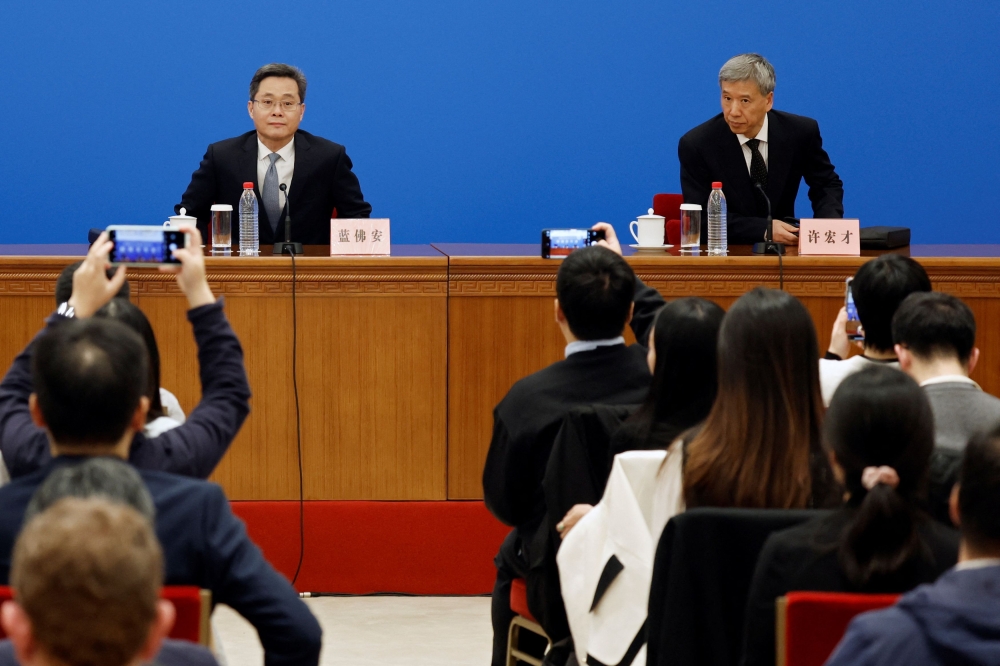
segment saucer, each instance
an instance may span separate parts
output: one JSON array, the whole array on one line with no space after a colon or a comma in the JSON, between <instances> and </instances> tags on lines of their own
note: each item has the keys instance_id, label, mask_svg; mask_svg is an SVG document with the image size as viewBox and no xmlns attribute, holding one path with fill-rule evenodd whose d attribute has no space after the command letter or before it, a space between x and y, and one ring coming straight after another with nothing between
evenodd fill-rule
<instances>
[{"instance_id":1,"label":"saucer","mask_svg":"<svg viewBox=\"0 0 1000 666\"><path fill-rule=\"evenodd\" d=\"M638 252L660 252L673 247L674 246L669 244L657 245L646 246L635 244L629 244L629 247L636 250Z\"/></svg>"}]
</instances>

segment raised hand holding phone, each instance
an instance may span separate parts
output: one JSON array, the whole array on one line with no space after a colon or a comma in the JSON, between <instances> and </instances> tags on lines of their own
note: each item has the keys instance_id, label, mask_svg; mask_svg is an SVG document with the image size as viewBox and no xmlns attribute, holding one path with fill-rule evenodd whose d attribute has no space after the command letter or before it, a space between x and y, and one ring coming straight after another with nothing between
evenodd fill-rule
<instances>
[{"instance_id":1,"label":"raised hand holding phone","mask_svg":"<svg viewBox=\"0 0 1000 666\"><path fill-rule=\"evenodd\" d=\"M180 289L186 296L191 309L212 303L216 300L212 293L207 281L204 255L201 249L202 240L200 233L196 227L185 225L180 225L179 230L185 233L190 239L188 246L174 249L170 256L177 261L180 265L165 265L160 267L161 272L176 274L176 278Z\"/></svg>"},{"instance_id":2,"label":"raised hand holding phone","mask_svg":"<svg viewBox=\"0 0 1000 666\"><path fill-rule=\"evenodd\" d=\"M106 273L110 265L109 256L114 246L105 230L91 246L85 259L73 276L73 291L68 304L73 307L76 318L86 318L91 316L112 299L120 290L125 280L125 267L121 265L110 279Z\"/></svg>"}]
</instances>

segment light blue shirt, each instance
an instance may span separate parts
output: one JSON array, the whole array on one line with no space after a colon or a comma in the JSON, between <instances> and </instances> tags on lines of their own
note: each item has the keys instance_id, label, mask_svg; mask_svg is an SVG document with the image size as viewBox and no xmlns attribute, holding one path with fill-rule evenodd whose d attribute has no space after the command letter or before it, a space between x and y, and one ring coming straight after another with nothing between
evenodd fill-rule
<instances>
[{"instance_id":1,"label":"light blue shirt","mask_svg":"<svg viewBox=\"0 0 1000 666\"><path fill-rule=\"evenodd\" d=\"M600 347L619 345L625 345L625 340L623 336L619 336L612 339L577 341L567 344L565 348L565 357L567 358L573 354L580 352L591 351Z\"/></svg>"}]
</instances>

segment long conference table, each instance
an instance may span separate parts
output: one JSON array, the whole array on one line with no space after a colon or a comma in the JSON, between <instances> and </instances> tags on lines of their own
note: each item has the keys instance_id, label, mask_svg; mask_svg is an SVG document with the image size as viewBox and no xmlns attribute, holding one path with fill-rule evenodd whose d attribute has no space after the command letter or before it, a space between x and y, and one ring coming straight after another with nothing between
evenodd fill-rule
<instances>
[{"instance_id":1,"label":"long conference table","mask_svg":"<svg viewBox=\"0 0 1000 666\"><path fill-rule=\"evenodd\" d=\"M296 370L300 402L304 495L307 500L432 500L481 498L481 473L492 430L492 408L516 380L562 358L564 342L552 316L558 261L540 259L537 245L434 244L393 246L390 258L329 257L327 247L310 247L296 262ZM251 414L214 476L233 500L293 500L300 496L292 365L293 347L292 271L289 257L209 257L206 261L211 289L225 298L227 314L242 343L253 394ZM935 289L962 297L976 314L981 360L973 376L987 392L1000 393L1000 245L915 245L895 251L915 258L927 269ZM0 363L6 368L55 308L54 285L60 270L85 254L86 245L0 245L0 311L6 332L0 340ZM668 298L703 295L725 307L755 286L779 287L778 258L751 256L746 247L734 247L727 258L670 254L626 256L638 275ZM187 413L194 408L200 396L196 350L185 312L187 305L172 276L149 270L129 270L133 299L149 317L157 336L162 362L161 385L175 393ZM814 318L822 351L844 297L844 280L875 252L859 258L797 257L793 251L783 261L784 288L801 299Z\"/></svg>"}]
</instances>

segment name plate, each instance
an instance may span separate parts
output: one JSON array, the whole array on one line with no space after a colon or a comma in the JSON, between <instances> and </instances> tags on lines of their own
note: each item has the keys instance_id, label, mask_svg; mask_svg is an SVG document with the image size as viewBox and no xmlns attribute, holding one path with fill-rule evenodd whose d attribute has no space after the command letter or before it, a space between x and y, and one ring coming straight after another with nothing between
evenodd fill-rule
<instances>
[{"instance_id":1,"label":"name plate","mask_svg":"<svg viewBox=\"0 0 1000 666\"><path fill-rule=\"evenodd\" d=\"M860 223L858 219L800 219L798 255L803 256L860 256Z\"/></svg>"},{"instance_id":2,"label":"name plate","mask_svg":"<svg viewBox=\"0 0 1000 666\"><path fill-rule=\"evenodd\" d=\"M390 256L390 220L386 218L363 219L333 218L331 222L331 256Z\"/></svg>"}]
</instances>

